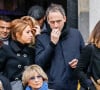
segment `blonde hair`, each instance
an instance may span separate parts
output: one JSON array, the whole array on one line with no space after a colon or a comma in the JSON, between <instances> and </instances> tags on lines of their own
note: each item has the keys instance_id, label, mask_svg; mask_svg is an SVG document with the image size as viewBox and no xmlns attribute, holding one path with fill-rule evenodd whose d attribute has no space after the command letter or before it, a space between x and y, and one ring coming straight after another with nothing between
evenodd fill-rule
<instances>
[{"instance_id":1,"label":"blonde hair","mask_svg":"<svg viewBox=\"0 0 100 90\"><path fill-rule=\"evenodd\" d=\"M28 84L29 79L34 75L34 71L35 71L40 75L42 76L43 80L44 81L48 81L48 78L46 74L43 70L39 65L34 65L36 64L32 65L31 65L27 67L23 73L22 78L22 82L24 86Z\"/></svg>"},{"instance_id":2,"label":"blonde hair","mask_svg":"<svg viewBox=\"0 0 100 90\"><path fill-rule=\"evenodd\" d=\"M33 28L37 25L40 25L38 23L33 17L29 16L25 16L21 17L21 19L26 21L32 25L32 29Z\"/></svg>"},{"instance_id":3,"label":"blonde hair","mask_svg":"<svg viewBox=\"0 0 100 90\"><path fill-rule=\"evenodd\" d=\"M33 17L29 16L24 16L20 18L30 24L32 28L33 28L37 25L40 25L38 23ZM35 42L35 36L33 38L32 46ZM36 32L34 29L32 29L32 31L34 34L35 35Z\"/></svg>"},{"instance_id":4,"label":"blonde hair","mask_svg":"<svg viewBox=\"0 0 100 90\"><path fill-rule=\"evenodd\" d=\"M11 24L11 36L13 40L17 40L16 34L18 31L21 37L22 33L27 26L30 26L28 23L20 19L16 19L12 21Z\"/></svg>"},{"instance_id":5,"label":"blonde hair","mask_svg":"<svg viewBox=\"0 0 100 90\"><path fill-rule=\"evenodd\" d=\"M33 36L32 41L31 43L34 44L35 42L35 32L32 28L36 27L34 26L38 24L32 17L28 16L25 16L20 19L16 19L11 22L11 36L13 40L17 40L16 33L19 32L20 37L22 34L22 33L27 26L30 26L31 27Z\"/></svg>"},{"instance_id":6,"label":"blonde hair","mask_svg":"<svg viewBox=\"0 0 100 90\"><path fill-rule=\"evenodd\" d=\"M93 44L97 47L100 48L100 21L98 21L98 22L95 26L89 38L88 43L92 43Z\"/></svg>"}]
</instances>

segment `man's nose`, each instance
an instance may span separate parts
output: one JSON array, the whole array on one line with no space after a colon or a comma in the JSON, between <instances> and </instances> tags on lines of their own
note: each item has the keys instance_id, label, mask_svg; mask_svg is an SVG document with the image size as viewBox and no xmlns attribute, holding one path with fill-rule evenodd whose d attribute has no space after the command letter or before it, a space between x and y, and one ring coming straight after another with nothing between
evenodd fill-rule
<instances>
[{"instance_id":1,"label":"man's nose","mask_svg":"<svg viewBox=\"0 0 100 90\"><path fill-rule=\"evenodd\" d=\"M58 23L56 21L54 24L55 27L58 27Z\"/></svg>"},{"instance_id":2,"label":"man's nose","mask_svg":"<svg viewBox=\"0 0 100 90\"><path fill-rule=\"evenodd\" d=\"M5 26L4 31L5 32L7 32L7 28Z\"/></svg>"}]
</instances>

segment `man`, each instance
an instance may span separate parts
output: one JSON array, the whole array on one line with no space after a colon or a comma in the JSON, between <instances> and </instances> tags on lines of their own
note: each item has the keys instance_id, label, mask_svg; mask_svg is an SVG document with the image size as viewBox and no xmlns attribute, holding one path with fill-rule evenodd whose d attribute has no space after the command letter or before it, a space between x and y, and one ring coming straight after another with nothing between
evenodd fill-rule
<instances>
[{"instance_id":1,"label":"man","mask_svg":"<svg viewBox=\"0 0 100 90\"><path fill-rule=\"evenodd\" d=\"M0 18L0 41L3 41L3 43L8 45L9 37L10 31L10 26L11 28L10 23L11 20L6 16L1 15Z\"/></svg>"},{"instance_id":2,"label":"man","mask_svg":"<svg viewBox=\"0 0 100 90\"><path fill-rule=\"evenodd\" d=\"M47 21L50 27L51 28L48 28L47 32L45 32L38 36L36 42L36 56L35 58L36 64L40 65L46 72L48 76L49 80L48 82L49 86L50 89L57 90L77 90L77 78L75 77L74 68L76 68L76 67L81 50L84 46L84 42L82 37L80 33L77 29L69 28L67 27L66 23L66 19L65 12L61 5L55 4L51 4L50 8L49 6L46 12L47 17Z\"/></svg>"},{"instance_id":3,"label":"man","mask_svg":"<svg viewBox=\"0 0 100 90\"><path fill-rule=\"evenodd\" d=\"M45 11L43 7L38 5L35 5L31 7L28 12L28 15L32 17L38 22L40 26L42 31L46 30L46 26L45 19L46 19L45 15Z\"/></svg>"}]
</instances>

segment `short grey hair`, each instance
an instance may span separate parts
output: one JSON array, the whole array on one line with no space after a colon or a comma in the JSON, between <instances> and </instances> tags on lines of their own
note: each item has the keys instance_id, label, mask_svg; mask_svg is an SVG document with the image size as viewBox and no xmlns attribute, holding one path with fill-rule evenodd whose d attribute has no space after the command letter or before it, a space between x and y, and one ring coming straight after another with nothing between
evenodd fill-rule
<instances>
[{"instance_id":1,"label":"short grey hair","mask_svg":"<svg viewBox=\"0 0 100 90\"><path fill-rule=\"evenodd\" d=\"M61 6L63 5L57 4L52 4L47 8L46 15L47 16L48 16L50 12L60 12L64 17L65 15L65 11L63 7Z\"/></svg>"}]
</instances>

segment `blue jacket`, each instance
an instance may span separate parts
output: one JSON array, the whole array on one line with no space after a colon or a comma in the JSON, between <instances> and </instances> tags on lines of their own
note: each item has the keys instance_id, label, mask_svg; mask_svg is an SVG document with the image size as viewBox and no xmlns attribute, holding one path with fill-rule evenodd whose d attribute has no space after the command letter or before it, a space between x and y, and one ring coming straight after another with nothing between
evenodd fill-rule
<instances>
[{"instance_id":1,"label":"blue jacket","mask_svg":"<svg viewBox=\"0 0 100 90\"><path fill-rule=\"evenodd\" d=\"M40 90L48 90L48 86L47 82L43 82L43 84L41 88L38 89ZM32 88L28 86L27 86L25 90L32 90Z\"/></svg>"},{"instance_id":2,"label":"blue jacket","mask_svg":"<svg viewBox=\"0 0 100 90\"><path fill-rule=\"evenodd\" d=\"M62 34L58 43L56 44L58 45L54 45L50 40L50 30L46 30L48 31L41 34L41 35L37 37L36 44L36 52L35 63L39 65L44 69L48 76L49 80L49 88L59 90L76 90L77 86L77 80L75 76L75 74L73 70L69 65L68 62L75 58L79 58L81 50L84 46L84 42L82 37L79 31L76 29L64 27L63 31L62 29Z\"/></svg>"}]
</instances>

